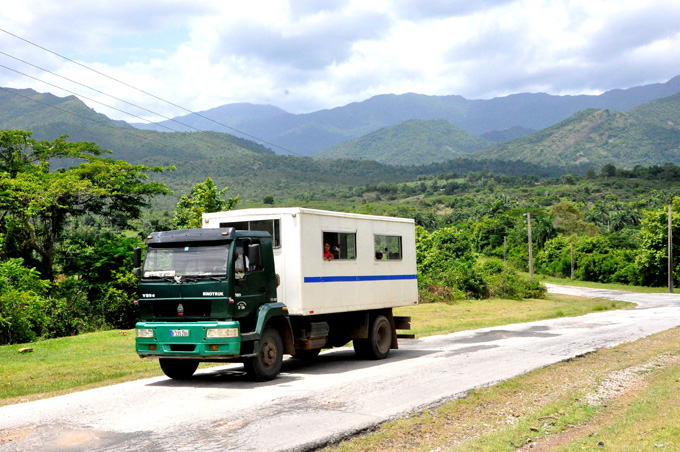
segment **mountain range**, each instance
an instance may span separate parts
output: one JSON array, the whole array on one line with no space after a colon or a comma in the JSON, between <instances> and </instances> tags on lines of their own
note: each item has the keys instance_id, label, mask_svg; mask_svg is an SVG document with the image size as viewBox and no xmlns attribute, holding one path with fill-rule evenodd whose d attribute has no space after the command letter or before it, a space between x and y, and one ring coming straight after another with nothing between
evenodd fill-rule
<instances>
[{"instance_id":1,"label":"mountain range","mask_svg":"<svg viewBox=\"0 0 680 452\"><path fill-rule=\"evenodd\" d=\"M31 130L37 139L52 139L66 133L74 141L92 141L113 152L112 157L146 165L174 165L177 171L157 176L181 194L210 175L218 185L234 187L237 193L249 193L253 196L275 193L301 193L322 192L323 188L411 180L419 175L438 174L442 172L495 171L514 174L557 175L571 172L575 174L610 163L626 168L680 162L680 76L666 83L609 92L599 96L550 96L546 94L520 94L487 101L468 101L458 96L387 95L374 97L366 101L306 115L291 115L276 107L245 104L226 105L214 110L229 113L234 121L259 125L261 132L270 126L286 136L310 134L305 140L314 141L320 128L332 134L343 128L348 136L363 130L363 134L317 152L313 158L278 155L266 146L231 134L211 131L169 133L135 128L123 121L114 121L88 107L75 96L60 97L27 89L0 88L0 128ZM469 128L481 132L501 123L508 128L476 135L448 119L436 116L451 113L454 103L461 108L457 114ZM577 102L613 104L623 109L586 107L552 124L547 118L555 118L574 108ZM316 121L299 127L300 116ZM390 125L376 126L402 118L406 120ZM189 122L201 117L177 119ZM270 137L251 130L259 138ZM470 120L474 116L481 118L476 124ZM482 109L488 111L488 117L481 116ZM423 120L414 116L432 116Z\"/></svg>"},{"instance_id":2,"label":"mountain range","mask_svg":"<svg viewBox=\"0 0 680 452\"><path fill-rule=\"evenodd\" d=\"M179 116L173 121L163 121L156 124L132 124L139 128L161 130L166 126L179 131L194 130L182 124L200 129L231 133L240 136L255 136L300 155L310 155L348 140L359 138L385 127L415 119L426 120L444 119L473 135L490 134L497 137L509 134L511 138L519 138L517 132L530 133L550 126L588 108L627 111L639 105L680 92L680 75L666 82L624 89L614 89L599 95L558 96L541 93L522 93L485 100L469 100L457 95L431 96L411 93L399 95L389 94L375 96L369 99L339 107L303 114L292 114L268 105L230 104L194 114ZM286 152L280 148L273 151L280 153Z\"/></svg>"}]
</instances>

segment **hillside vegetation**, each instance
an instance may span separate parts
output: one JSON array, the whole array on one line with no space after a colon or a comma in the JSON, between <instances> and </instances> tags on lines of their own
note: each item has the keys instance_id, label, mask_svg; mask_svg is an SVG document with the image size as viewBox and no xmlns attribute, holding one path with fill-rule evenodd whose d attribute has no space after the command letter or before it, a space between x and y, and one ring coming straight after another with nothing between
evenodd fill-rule
<instances>
[{"instance_id":1,"label":"hillside vegetation","mask_svg":"<svg viewBox=\"0 0 680 452\"><path fill-rule=\"evenodd\" d=\"M134 162L144 159L157 159L165 164L171 163L173 159L193 159L199 157L230 157L243 159L256 154L272 154L271 150L256 143L227 134L214 132L170 133L138 130L122 121L114 121L103 115L95 112L74 96L61 98L48 94L41 94L29 89L23 90L0 89L0 129L31 130L36 140L52 140L63 134L67 134L72 142L83 141L96 142L99 147L113 151L112 158Z\"/></svg>"},{"instance_id":2,"label":"hillside vegetation","mask_svg":"<svg viewBox=\"0 0 680 452\"><path fill-rule=\"evenodd\" d=\"M647 119L656 116L648 111L644 115L642 111L635 115L616 111L590 109L576 114L570 118L545 129L509 142L498 145L475 154L476 158L519 160L542 165L585 165L596 168L609 164L630 168L639 165L660 165L668 162L680 164L680 129L659 125L657 121Z\"/></svg>"},{"instance_id":3,"label":"hillside vegetation","mask_svg":"<svg viewBox=\"0 0 680 452\"><path fill-rule=\"evenodd\" d=\"M483 138L472 135L457 127L444 119L427 121L419 120L412 120L393 126L385 127L360 138L341 143L333 147L316 153L313 157L328 158L368 159L388 164L399 165L419 165L445 161L458 157L489 147L491 143Z\"/></svg>"}]
</instances>

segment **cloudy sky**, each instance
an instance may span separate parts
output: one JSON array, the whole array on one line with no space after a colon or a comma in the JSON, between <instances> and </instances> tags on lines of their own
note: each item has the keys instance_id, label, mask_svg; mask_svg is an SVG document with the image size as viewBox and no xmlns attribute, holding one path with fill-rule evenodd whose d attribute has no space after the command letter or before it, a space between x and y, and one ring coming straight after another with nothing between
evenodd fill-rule
<instances>
[{"instance_id":1,"label":"cloudy sky","mask_svg":"<svg viewBox=\"0 0 680 452\"><path fill-rule=\"evenodd\" d=\"M300 0L242 1L118 0L114 1L62 0L53 3L42 0L5 1L0 14L0 87L29 88L62 96L70 95L60 87L78 93L89 106L113 118L135 122L139 120L94 102L98 101L155 121L161 119L108 96L112 96L167 116L187 114L181 109L163 102L159 98L197 112L228 103L243 102L274 105L296 114L362 101L376 94L413 92L432 95L461 95L469 99L490 98L520 92L547 92L553 94L597 94L607 90L667 81L680 73L680 2L676 0L590 0L566 1L514 0ZM157 96L151 98L130 86ZM81 65L112 77L107 78Z\"/></svg>"}]
</instances>

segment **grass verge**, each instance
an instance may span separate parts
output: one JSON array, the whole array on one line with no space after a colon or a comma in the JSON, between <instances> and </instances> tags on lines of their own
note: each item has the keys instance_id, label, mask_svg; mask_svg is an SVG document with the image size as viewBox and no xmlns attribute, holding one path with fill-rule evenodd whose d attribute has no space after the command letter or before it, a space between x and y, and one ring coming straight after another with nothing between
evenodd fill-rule
<instances>
[{"instance_id":1,"label":"grass verge","mask_svg":"<svg viewBox=\"0 0 680 452\"><path fill-rule=\"evenodd\" d=\"M544 275L535 275L536 279L543 283L547 283L599 289L618 290L641 293L664 293L668 292L668 287L658 287L636 286L613 283L601 283L588 281L574 280L567 278L560 278ZM529 277L529 273L522 273L524 276Z\"/></svg>"},{"instance_id":2,"label":"grass verge","mask_svg":"<svg viewBox=\"0 0 680 452\"><path fill-rule=\"evenodd\" d=\"M680 329L676 328L647 338L540 369L491 387L471 391L466 397L400 420L384 424L373 432L325 449L332 452L408 451L473 451L478 452L539 451L676 451L680 449Z\"/></svg>"},{"instance_id":3,"label":"grass verge","mask_svg":"<svg viewBox=\"0 0 680 452\"><path fill-rule=\"evenodd\" d=\"M108 331L63 338L46 340L27 344L0 347L0 406L28 401L143 378L162 375L156 360L140 360L134 350L134 330L122 331ZM462 301L454 304L432 303L397 309L396 315L408 315L412 317L412 332L419 336L423 336L560 317L581 315L589 312L630 307L630 303L549 294L545 300L504 300ZM34 349L29 353L18 353L19 349L28 346Z\"/></svg>"}]
</instances>

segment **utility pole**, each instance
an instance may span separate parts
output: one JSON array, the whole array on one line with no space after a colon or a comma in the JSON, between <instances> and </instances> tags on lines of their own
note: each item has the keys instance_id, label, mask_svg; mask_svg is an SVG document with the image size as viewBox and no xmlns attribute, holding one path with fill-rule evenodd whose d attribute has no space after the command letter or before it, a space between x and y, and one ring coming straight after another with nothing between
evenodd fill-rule
<instances>
[{"instance_id":1,"label":"utility pole","mask_svg":"<svg viewBox=\"0 0 680 452\"><path fill-rule=\"evenodd\" d=\"M527 213L528 229L528 235L529 257L529 268L530 278L533 279L533 256L532 243L531 224L530 213Z\"/></svg>"},{"instance_id":2,"label":"utility pole","mask_svg":"<svg viewBox=\"0 0 680 452\"><path fill-rule=\"evenodd\" d=\"M668 213L668 285L669 293L673 293L673 267L672 244L672 204L669 204Z\"/></svg>"},{"instance_id":3,"label":"utility pole","mask_svg":"<svg viewBox=\"0 0 680 452\"><path fill-rule=\"evenodd\" d=\"M571 242L571 278L573 281L574 277L574 254L573 239Z\"/></svg>"}]
</instances>

